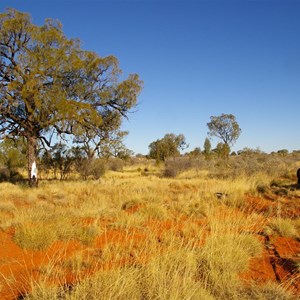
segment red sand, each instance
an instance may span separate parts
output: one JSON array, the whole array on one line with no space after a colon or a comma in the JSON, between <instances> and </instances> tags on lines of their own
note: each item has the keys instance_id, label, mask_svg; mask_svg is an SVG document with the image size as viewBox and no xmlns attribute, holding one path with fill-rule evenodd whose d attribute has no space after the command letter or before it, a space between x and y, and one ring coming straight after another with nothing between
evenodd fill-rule
<instances>
[{"instance_id":1,"label":"red sand","mask_svg":"<svg viewBox=\"0 0 300 300\"><path fill-rule=\"evenodd\" d=\"M50 264L54 268L58 268L55 278L48 278L52 283L63 284L70 284L74 283L84 276L89 276L98 270L108 269L114 267L119 267L126 264L145 264L153 253L148 253L145 247L145 240L149 239L149 232L157 237L159 251L163 251L164 243L159 242L164 233L171 231L176 233L180 236L184 227L188 227L191 224L202 224L207 230L205 222L193 219L180 218L176 221L172 220L159 221L155 220L149 220L142 229L115 229L108 226L109 221L105 220L101 223L106 229L104 233L96 238L93 245L88 246L76 241L61 242L57 241L47 249L42 251L23 250L13 242L14 230L13 228L0 232L0 299L11 300L30 292L30 282L37 280L43 276L42 269ZM294 262L299 262L300 252L300 243L292 238L276 237L264 237L259 234L259 228L244 228L248 233L256 235L261 240L265 247L261 256L250 259L248 271L241 274L241 280L246 283L252 281L263 284L268 281L277 282L287 286L295 292L300 294L300 282L299 269L296 273ZM247 196L247 212L254 211L258 213L270 213L277 203L273 201ZM108 245L117 245L125 250L119 260L112 263L108 261L104 262L100 259L102 251ZM88 263L81 273L73 274L71 269L66 268L63 263L69 261L77 254L87 258ZM84 225L91 224L95 221L91 218L86 218L80 221ZM287 214L297 215L299 208L294 211L289 210L293 205L287 205ZM129 214L136 213L140 207L136 206L127 210ZM135 249L139 252L138 256L133 251L125 252L129 244L131 249ZM226 218L226 208L218 213ZM246 212L236 210L237 217ZM205 242L201 240L199 247ZM261 226L265 223L262 219ZM18 200L18 205L22 204ZM232 208L230 213L232 217Z\"/></svg>"}]
</instances>

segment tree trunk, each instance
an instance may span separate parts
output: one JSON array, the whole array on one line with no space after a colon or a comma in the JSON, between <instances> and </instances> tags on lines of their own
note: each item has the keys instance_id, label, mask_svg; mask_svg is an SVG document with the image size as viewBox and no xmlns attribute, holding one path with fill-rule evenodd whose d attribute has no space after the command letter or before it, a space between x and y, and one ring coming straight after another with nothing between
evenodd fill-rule
<instances>
[{"instance_id":1,"label":"tree trunk","mask_svg":"<svg viewBox=\"0 0 300 300\"><path fill-rule=\"evenodd\" d=\"M28 169L28 174L29 186L37 186L37 180L38 180L37 176L37 172L33 172L35 171L31 168L37 163L37 141L36 137L28 137L27 140L27 149Z\"/></svg>"}]
</instances>

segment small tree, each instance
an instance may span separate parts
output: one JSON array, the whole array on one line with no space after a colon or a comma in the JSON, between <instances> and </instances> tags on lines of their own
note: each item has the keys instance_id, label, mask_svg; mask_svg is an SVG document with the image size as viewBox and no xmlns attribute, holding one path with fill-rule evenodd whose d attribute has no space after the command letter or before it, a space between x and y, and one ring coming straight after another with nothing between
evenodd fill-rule
<instances>
[{"instance_id":1,"label":"small tree","mask_svg":"<svg viewBox=\"0 0 300 300\"><path fill-rule=\"evenodd\" d=\"M177 135L173 134L167 134L161 139L157 140L153 142L149 145L149 157L157 160L158 161L165 161L166 158L171 157L175 157L179 155L180 155L180 150L182 150L188 147L184 135L182 134Z\"/></svg>"},{"instance_id":2,"label":"small tree","mask_svg":"<svg viewBox=\"0 0 300 300\"><path fill-rule=\"evenodd\" d=\"M228 149L229 149L228 154L230 153L230 145L234 144L240 135L241 131L239 125L236 120L235 116L231 114L223 114L220 116L212 116L210 117L211 121L207 124L209 130L208 134L211 136L215 136L221 139Z\"/></svg>"},{"instance_id":3,"label":"small tree","mask_svg":"<svg viewBox=\"0 0 300 300\"><path fill-rule=\"evenodd\" d=\"M208 159L210 158L211 154L211 143L209 139L207 138L206 137L204 144L204 148L203 153L205 157L205 159L209 160Z\"/></svg>"}]
</instances>

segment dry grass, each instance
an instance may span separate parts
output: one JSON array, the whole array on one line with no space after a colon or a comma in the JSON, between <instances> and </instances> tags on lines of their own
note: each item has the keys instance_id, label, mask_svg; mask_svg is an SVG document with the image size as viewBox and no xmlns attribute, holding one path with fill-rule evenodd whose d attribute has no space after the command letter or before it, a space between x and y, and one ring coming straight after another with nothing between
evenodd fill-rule
<instances>
[{"instance_id":1,"label":"dry grass","mask_svg":"<svg viewBox=\"0 0 300 300\"><path fill-rule=\"evenodd\" d=\"M244 175L229 179L210 177L208 171L194 169L182 171L176 178L164 178L156 176L164 171L162 166L148 165L126 167L121 172L108 172L100 181L74 182L41 182L38 189L31 189L4 183L0 184L1 197L0 204L0 226L2 230L14 229L14 242L26 250L46 250L57 241L67 242L72 241L79 241L86 252L75 251L61 262L58 256L39 270L40 276L31 281L31 292L23 297L28 300L45 299L53 300L60 299L179 299L292 299L290 294L277 285L243 287L238 275L249 268L249 259L261 255L262 245L256 234L268 223L269 228L284 236L296 237L299 233L299 225L296 220L292 221L275 218L270 222L263 216L253 212L247 214L244 194L255 193L258 184L268 185L272 179L265 174L257 173L255 177ZM62 274L72 274L77 279L68 284L61 280ZM227 196L221 198L215 197L218 192Z\"/></svg>"},{"instance_id":2,"label":"dry grass","mask_svg":"<svg viewBox=\"0 0 300 300\"><path fill-rule=\"evenodd\" d=\"M300 237L299 232L295 226L293 221L288 219L276 218L269 223L269 226L273 231L281 236L285 237L298 238Z\"/></svg>"}]
</instances>

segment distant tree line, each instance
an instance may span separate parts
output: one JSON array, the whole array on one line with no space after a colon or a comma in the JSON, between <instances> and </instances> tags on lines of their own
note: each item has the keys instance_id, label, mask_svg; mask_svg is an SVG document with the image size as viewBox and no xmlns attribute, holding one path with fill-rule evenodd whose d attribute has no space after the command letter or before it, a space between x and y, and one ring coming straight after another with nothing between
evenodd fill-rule
<instances>
[{"instance_id":1,"label":"distant tree line","mask_svg":"<svg viewBox=\"0 0 300 300\"><path fill-rule=\"evenodd\" d=\"M208 135L211 137L215 136L223 141L218 143L216 148L213 150L209 138L206 138L203 146L204 150L203 151L198 147L188 154L192 157L196 157L203 154L206 159L210 159L215 152L219 158L228 159L230 152L230 147L238 138L240 136L241 130L238 124L234 115L230 114L223 114L219 116L213 116L210 118L211 120L207 125L209 130ZM186 149L188 145L185 138L183 134L176 135L171 133L165 135L162 139L157 140L153 142L149 145L149 157L157 160L158 161L165 161L166 158L180 156L180 150Z\"/></svg>"}]
</instances>

